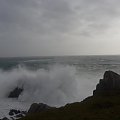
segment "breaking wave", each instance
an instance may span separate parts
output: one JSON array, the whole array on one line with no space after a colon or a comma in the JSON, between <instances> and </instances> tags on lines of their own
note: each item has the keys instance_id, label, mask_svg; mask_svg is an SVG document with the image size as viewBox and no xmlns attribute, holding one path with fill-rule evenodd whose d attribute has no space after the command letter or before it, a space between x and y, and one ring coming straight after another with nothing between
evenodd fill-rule
<instances>
[{"instance_id":1,"label":"breaking wave","mask_svg":"<svg viewBox=\"0 0 120 120\"><path fill-rule=\"evenodd\" d=\"M82 100L84 95L84 97L88 96L90 90L87 89L89 83L89 89L90 87L90 80L89 82L85 80L83 73L81 74L81 78L77 73L77 71L75 67L66 65L67 66L61 65L54 65L50 67L48 68L50 69L46 69L30 70L25 67L21 66L20 66L11 70L7 71L0 70L0 97L7 97L11 90L12 91L14 88L19 87L24 89L24 90L17 100L24 102L31 102L31 103L36 102L47 103L45 104L59 106L69 103ZM82 76L83 74L83 78Z\"/></svg>"}]
</instances>

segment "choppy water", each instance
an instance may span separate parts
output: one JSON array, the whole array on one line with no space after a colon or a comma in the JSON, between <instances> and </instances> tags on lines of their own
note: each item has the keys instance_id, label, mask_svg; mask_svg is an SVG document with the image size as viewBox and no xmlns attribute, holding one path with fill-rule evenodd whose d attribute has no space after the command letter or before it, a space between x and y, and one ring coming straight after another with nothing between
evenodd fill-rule
<instances>
[{"instance_id":1,"label":"choppy water","mask_svg":"<svg viewBox=\"0 0 120 120\"><path fill-rule=\"evenodd\" d=\"M92 95L92 91L93 91L100 78L102 78L103 74L106 70L112 70L118 73L120 73L120 56L66 56L62 57L39 57L17 58L0 58L0 107L2 107L1 112L7 109L7 110L11 108L17 107L16 103L18 103L18 110L20 105L25 104L30 104L34 102L41 102L54 106L60 106L71 102L80 101L86 97L90 95ZM7 97L10 91L17 87L23 87L24 91L18 99L14 100L8 99ZM4 100L7 101L5 105L3 104ZM25 108L28 109L28 107Z\"/></svg>"},{"instance_id":2,"label":"choppy water","mask_svg":"<svg viewBox=\"0 0 120 120\"><path fill-rule=\"evenodd\" d=\"M62 57L28 57L18 58L20 57L16 58L0 58L0 68L6 70L10 70L10 69L18 67L20 65L26 66L27 68L32 69L37 69L41 68L45 69L52 65L57 64L74 66L81 69L85 70L85 69L89 70L90 68L90 71L106 69L113 69L113 70L117 68L119 68L120 64L120 56L66 56Z\"/></svg>"}]
</instances>

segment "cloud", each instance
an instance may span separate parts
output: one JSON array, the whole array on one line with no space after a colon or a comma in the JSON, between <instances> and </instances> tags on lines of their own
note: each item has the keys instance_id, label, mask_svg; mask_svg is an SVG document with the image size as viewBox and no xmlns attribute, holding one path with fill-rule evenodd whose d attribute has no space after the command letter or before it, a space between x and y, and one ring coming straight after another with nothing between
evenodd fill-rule
<instances>
[{"instance_id":1,"label":"cloud","mask_svg":"<svg viewBox=\"0 0 120 120\"><path fill-rule=\"evenodd\" d=\"M120 3L120 2L116 0L115 1L111 0L112 1L106 0L90 0L92 1L86 0L81 0L81 2L78 2L80 3L76 5L75 9L78 14L79 25L81 25L80 31L84 34L83 35L87 33L89 34L93 34L93 35L97 32L101 32L107 29L108 28L109 28L110 23L117 17L120 15L120 10L118 5L116 5Z\"/></svg>"},{"instance_id":2,"label":"cloud","mask_svg":"<svg viewBox=\"0 0 120 120\"><path fill-rule=\"evenodd\" d=\"M106 33L111 28L111 24L113 24L118 18L119 20L120 10L119 6L120 2L117 0L110 0L112 1L106 0L68 0L1 0L0 3L0 56L24 56L28 55L32 56L37 55L53 55L76 54L82 54L86 53L89 54L89 49L84 49L87 43L91 43L98 44L92 39ZM98 54L96 52L90 51L94 54Z\"/></svg>"}]
</instances>

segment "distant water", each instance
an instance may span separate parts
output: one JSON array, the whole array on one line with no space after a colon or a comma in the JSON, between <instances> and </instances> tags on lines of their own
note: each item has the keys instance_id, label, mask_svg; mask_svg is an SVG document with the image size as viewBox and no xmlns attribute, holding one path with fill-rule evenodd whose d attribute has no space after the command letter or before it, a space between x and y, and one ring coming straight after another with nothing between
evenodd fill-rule
<instances>
[{"instance_id":1,"label":"distant water","mask_svg":"<svg viewBox=\"0 0 120 120\"><path fill-rule=\"evenodd\" d=\"M2 113L2 115L7 114L3 111L9 110L10 108L27 109L30 104L34 102L40 102L48 104L54 106L60 106L69 103L83 100L86 96L92 95L92 91L94 90L97 83L98 83L99 79L103 77L103 73L107 70L112 70L118 73L120 73L120 56L66 56L62 57L34 57L12 58L0 58L0 113ZM8 99L7 97L10 91L12 91L16 86L20 87L24 87L24 91L18 99Z\"/></svg>"},{"instance_id":2,"label":"distant water","mask_svg":"<svg viewBox=\"0 0 120 120\"><path fill-rule=\"evenodd\" d=\"M9 70L15 68L16 68L20 65L21 66L27 67L28 69L32 69L34 70L43 68L44 69L45 69L52 65L58 64L63 65L67 65L74 66L81 69L86 70L84 69L92 71L101 70L111 69L116 70L116 68L119 68L120 64L120 56L115 56L115 55L113 56L71 56L55 57L22 57L18 58L20 57L12 58L0 58L0 68L4 70Z\"/></svg>"}]
</instances>

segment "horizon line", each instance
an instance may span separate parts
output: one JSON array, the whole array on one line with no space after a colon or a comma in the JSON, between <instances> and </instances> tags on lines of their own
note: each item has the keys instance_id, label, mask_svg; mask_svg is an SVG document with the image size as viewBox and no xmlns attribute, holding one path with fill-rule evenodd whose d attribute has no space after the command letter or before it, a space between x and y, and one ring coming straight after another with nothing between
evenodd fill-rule
<instances>
[{"instance_id":1,"label":"horizon line","mask_svg":"<svg viewBox=\"0 0 120 120\"><path fill-rule=\"evenodd\" d=\"M120 54L88 54L90 55L86 54L81 54L83 55L53 55L49 56L45 55L39 56L35 55L37 56L4 56L0 57L1 58L30 58L43 57L71 57L84 56L120 56Z\"/></svg>"}]
</instances>

